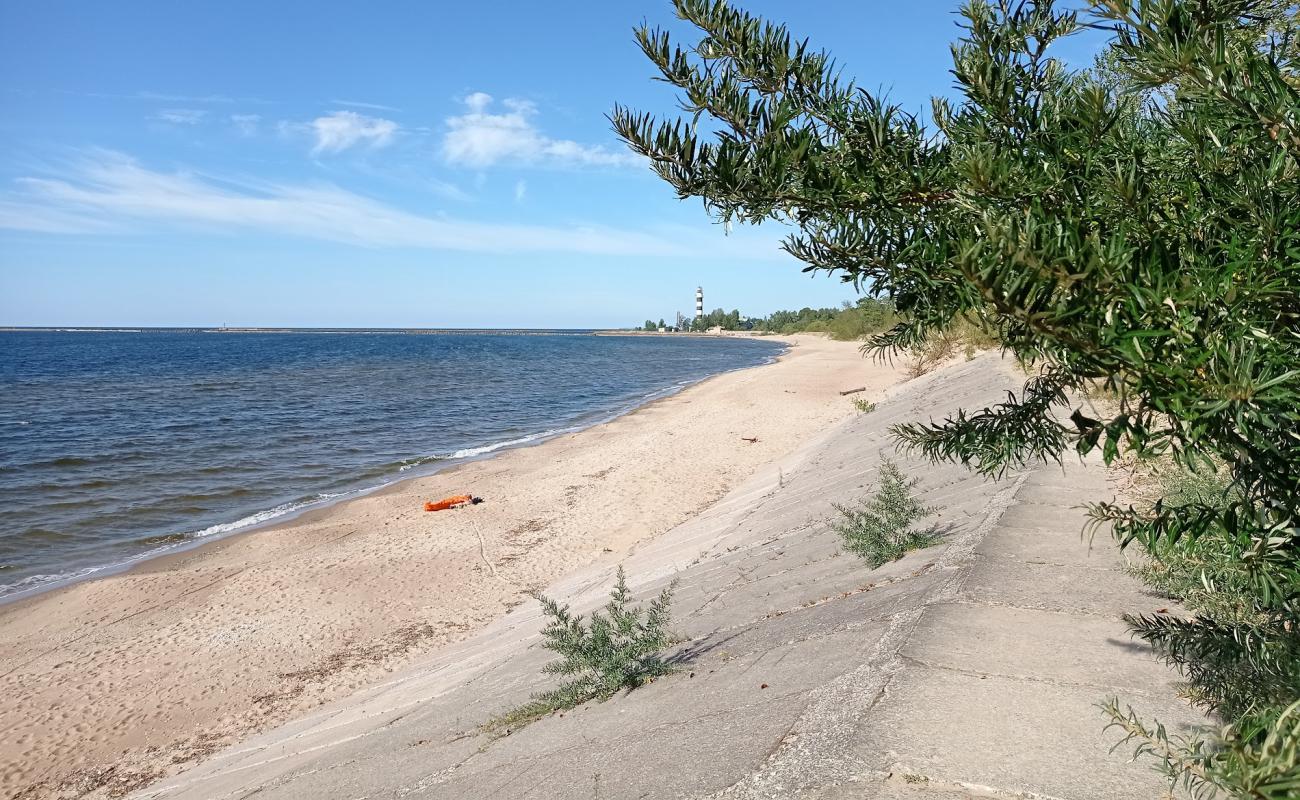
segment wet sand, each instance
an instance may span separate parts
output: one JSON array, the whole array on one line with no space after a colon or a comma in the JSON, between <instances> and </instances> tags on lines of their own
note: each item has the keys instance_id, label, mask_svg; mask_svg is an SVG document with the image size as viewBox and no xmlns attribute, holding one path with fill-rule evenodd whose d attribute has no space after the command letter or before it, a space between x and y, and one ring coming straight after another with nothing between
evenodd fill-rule
<instances>
[{"instance_id":1,"label":"wet sand","mask_svg":"<svg viewBox=\"0 0 1300 800\"><path fill-rule=\"evenodd\" d=\"M792 349L776 363L721 375L608 423L392 487L285 523L147 562L132 571L72 586L0 608L0 795L27 798L100 796L131 788L195 762L214 749L359 688L441 645L464 637L519 604L526 594L581 566L602 560L614 561L704 509L756 470L854 412L852 398L871 399L905 378L904 369L863 359L856 344L795 335ZM423 502L466 491L486 498L480 505L438 513L423 512ZM838 392L866 386L866 392L845 397Z\"/></svg>"}]
</instances>

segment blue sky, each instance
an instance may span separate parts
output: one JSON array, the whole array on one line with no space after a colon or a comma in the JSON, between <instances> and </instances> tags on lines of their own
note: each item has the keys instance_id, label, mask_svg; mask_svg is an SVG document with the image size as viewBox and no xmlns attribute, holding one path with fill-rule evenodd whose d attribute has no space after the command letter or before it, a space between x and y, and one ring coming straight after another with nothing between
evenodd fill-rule
<instances>
[{"instance_id":1,"label":"blue sky","mask_svg":"<svg viewBox=\"0 0 1300 800\"><path fill-rule=\"evenodd\" d=\"M758 315L780 308L836 304L853 293L833 278L806 275L776 247L781 231L771 225L725 233L707 220L698 202L681 202L615 139L604 116L616 101L659 113L673 111L673 96L632 42L631 27L641 21L676 26L669 2L495 3L187 2L75 3L0 3L0 325L231 325L604 327L690 312L697 283L706 289L706 304ZM920 110L950 89L948 44L955 35L955 3L765 2L741 5L781 22L833 53L859 83ZM1085 41L1063 54L1089 60Z\"/></svg>"}]
</instances>

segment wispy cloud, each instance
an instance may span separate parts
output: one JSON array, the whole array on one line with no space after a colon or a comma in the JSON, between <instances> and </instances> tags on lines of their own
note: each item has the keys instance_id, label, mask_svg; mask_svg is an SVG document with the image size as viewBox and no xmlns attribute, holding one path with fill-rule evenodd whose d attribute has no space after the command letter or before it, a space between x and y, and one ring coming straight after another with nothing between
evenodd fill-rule
<instances>
[{"instance_id":1,"label":"wispy cloud","mask_svg":"<svg viewBox=\"0 0 1300 800\"><path fill-rule=\"evenodd\" d=\"M169 94L147 91L141 91L129 96L135 99L174 103L205 104L213 103L218 104L232 103L236 102L235 98L217 94L201 95L183 95Z\"/></svg>"},{"instance_id":2,"label":"wispy cloud","mask_svg":"<svg viewBox=\"0 0 1300 800\"><path fill-rule=\"evenodd\" d=\"M706 257L756 259L783 259L771 237L752 235L724 238L719 230L632 230L593 225L546 226L482 222L413 213L330 184L300 185L214 177L188 172L163 172L149 169L121 153L95 150L64 169L20 179L15 191L0 193L0 227L57 234L98 233L138 233L178 227L206 231L284 235L370 247L390 247L507 254L553 252L615 256Z\"/></svg>"},{"instance_id":3,"label":"wispy cloud","mask_svg":"<svg viewBox=\"0 0 1300 800\"><path fill-rule=\"evenodd\" d=\"M9 196L0 196L0 230L12 230L48 234L81 235L99 233L114 233L119 227L110 220L96 218L79 209L61 207L55 204L32 203L30 198L20 194Z\"/></svg>"},{"instance_id":4,"label":"wispy cloud","mask_svg":"<svg viewBox=\"0 0 1300 800\"><path fill-rule=\"evenodd\" d=\"M515 184L514 193L514 198L517 203L522 202L525 198L527 190L527 182L521 179Z\"/></svg>"},{"instance_id":5,"label":"wispy cloud","mask_svg":"<svg viewBox=\"0 0 1300 800\"><path fill-rule=\"evenodd\" d=\"M397 123L386 119L365 116L351 111L338 111L317 118L310 123L316 138L316 143L312 151L315 156L324 153L337 153L359 144L366 144L372 147L381 147L390 143L398 127Z\"/></svg>"},{"instance_id":6,"label":"wispy cloud","mask_svg":"<svg viewBox=\"0 0 1300 800\"><path fill-rule=\"evenodd\" d=\"M190 105L231 104L238 103L256 105L270 105L273 101L255 97L233 97L219 94L193 95L166 93L151 91L138 91L133 93L83 92L60 89L61 93L94 98L181 104Z\"/></svg>"},{"instance_id":7,"label":"wispy cloud","mask_svg":"<svg viewBox=\"0 0 1300 800\"><path fill-rule=\"evenodd\" d=\"M262 118L257 114L232 114L229 118L231 122L241 135L248 137L256 135L258 131L260 122Z\"/></svg>"},{"instance_id":8,"label":"wispy cloud","mask_svg":"<svg viewBox=\"0 0 1300 800\"><path fill-rule=\"evenodd\" d=\"M207 111L198 109L165 109L157 111L153 116L154 119L176 125L184 125L193 126L201 122L207 116Z\"/></svg>"},{"instance_id":9,"label":"wispy cloud","mask_svg":"<svg viewBox=\"0 0 1300 800\"><path fill-rule=\"evenodd\" d=\"M335 99L330 101L330 104L335 105L381 111L395 112L399 112L401 109L388 105L366 102Z\"/></svg>"},{"instance_id":10,"label":"wispy cloud","mask_svg":"<svg viewBox=\"0 0 1300 800\"><path fill-rule=\"evenodd\" d=\"M442 146L442 156L447 163L459 166L482 168L501 162L542 163L564 166L630 166L642 163L641 158L629 152L611 150L599 145L588 145L569 140L550 138L540 131L532 121L537 112L533 103L516 99L506 99L500 104L505 108L499 113L492 113L493 98L486 93L476 92L464 98L465 113L446 119L447 130Z\"/></svg>"}]
</instances>

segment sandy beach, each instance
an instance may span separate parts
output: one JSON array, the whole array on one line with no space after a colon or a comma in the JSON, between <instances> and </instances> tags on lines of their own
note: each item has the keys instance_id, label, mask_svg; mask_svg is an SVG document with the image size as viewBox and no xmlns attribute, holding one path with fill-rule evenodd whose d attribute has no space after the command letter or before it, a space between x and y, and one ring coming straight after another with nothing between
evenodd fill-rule
<instances>
[{"instance_id":1,"label":"sandy beach","mask_svg":"<svg viewBox=\"0 0 1300 800\"><path fill-rule=\"evenodd\" d=\"M0 795L28 798L96 796L130 788L195 762L218 747L348 693L442 645L464 637L516 606L526 594L578 567L602 560L617 561L643 543L706 508L761 466L789 453L814 434L856 412L843 390L867 387L858 397L871 399L905 378L903 367L864 360L856 344L796 335L791 350L775 364L723 374L601 426L424 477L272 527L151 561L129 572L68 587L0 608ZM424 501L464 492L482 496L483 504L447 512L424 513Z\"/></svg>"}]
</instances>

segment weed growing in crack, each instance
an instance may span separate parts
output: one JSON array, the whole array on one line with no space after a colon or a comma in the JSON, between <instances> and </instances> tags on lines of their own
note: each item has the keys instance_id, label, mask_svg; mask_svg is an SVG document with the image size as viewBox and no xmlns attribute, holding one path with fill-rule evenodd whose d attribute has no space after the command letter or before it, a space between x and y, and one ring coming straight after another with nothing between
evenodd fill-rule
<instances>
[{"instance_id":1,"label":"weed growing in crack","mask_svg":"<svg viewBox=\"0 0 1300 800\"><path fill-rule=\"evenodd\" d=\"M911 494L911 489L918 483L917 479L908 480L891 460L883 459L880 468L880 480L874 496L856 506L834 505L841 518L833 523L833 528L841 537L846 549L865 559L874 568L902 557L907 551L923 548L935 543L939 538L933 529L915 530L912 525L932 511Z\"/></svg>"},{"instance_id":2,"label":"weed growing in crack","mask_svg":"<svg viewBox=\"0 0 1300 800\"><path fill-rule=\"evenodd\" d=\"M624 570L620 565L608 604L592 613L589 621L571 613L570 608L540 594L535 595L549 621L543 631L543 645L560 657L543 668L546 674L562 676L565 680L559 687L536 695L528 702L493 718L481 727L483 731L496 735L505 735L553 712L570 709L590 700L605 701L620 691L630 691L674 671L661 657L661 651L677 640L668 630L671 620L671 600L677 581L672 582L645 608L633 605Z\"/></svg>"}]
</instances>

